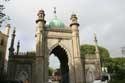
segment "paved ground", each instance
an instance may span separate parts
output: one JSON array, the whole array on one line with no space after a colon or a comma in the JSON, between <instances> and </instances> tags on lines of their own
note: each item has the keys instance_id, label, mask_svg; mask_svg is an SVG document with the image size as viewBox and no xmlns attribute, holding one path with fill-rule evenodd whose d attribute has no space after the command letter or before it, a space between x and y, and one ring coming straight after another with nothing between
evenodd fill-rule
<instances>
[{"instance_id":1,"label":"paved ground","mask_svg":"<svg viewBox=\"0 0 125 83\"><path fill-rule=\"evenodd\" d=\"M51 83L58 83L60 82L54 81Z\"/></svg>"},{"instance_id":2,"label":"paved ground","mask_svg":"<svg viewBox=\"0 0 125 83\"><path fill-rule=\"evenodd\" d=\"M92 82L93 83L109 83L106 81L94 80L96 81ZM53 83L60 83L57 81L52 81L54 82L50 82Z\"/></svg>"},{"instance_id":3,"label":"paved ground","mask_svg":"<svg viewBox=\"0 0 125 83\"><path fill-rule=\"evenodd\" d=\"M106 81L96 80L92 83L109 83Z\"/></svg>"}]
</instances>

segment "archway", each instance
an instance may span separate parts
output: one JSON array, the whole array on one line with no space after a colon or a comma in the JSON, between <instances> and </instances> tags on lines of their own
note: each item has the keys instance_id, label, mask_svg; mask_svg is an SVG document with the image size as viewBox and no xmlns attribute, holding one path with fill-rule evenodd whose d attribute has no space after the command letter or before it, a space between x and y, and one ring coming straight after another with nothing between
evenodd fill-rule
<instances>
[{"instance_id":1,"label":"archway","mask_svg":"<svg viewBox=\"0 0 125 83\"><path fill-rule=\"evenodd\" d=\"M49 55L53 54L59 59L60 65L60 70L59 68L60 74L60 78L59 83L69 83L69 71L68 60L68 56L64 48L63 48L59 45L57 46L53 49L52 50Z\"/></svg>"}]
</instances>

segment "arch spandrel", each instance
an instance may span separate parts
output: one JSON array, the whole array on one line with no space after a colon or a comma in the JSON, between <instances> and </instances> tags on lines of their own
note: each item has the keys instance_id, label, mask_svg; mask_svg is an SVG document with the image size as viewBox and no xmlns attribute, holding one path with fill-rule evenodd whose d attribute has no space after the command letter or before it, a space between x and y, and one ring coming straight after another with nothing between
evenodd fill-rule
<instances>
[{"instance_id":1,"label":"arch spandrel","mask_svg":"<svg viewBox=\"0 0 125 83\"><path fill-rule=\"evenodd\" d=\"M48 39L48 43L47 46L48 50L48 54L50 54L53 49L57 46L59 45L60 46L64 49L69 57L70 57L72 52L71 53L72 49L70 48L72 48L71 44L71 40L66 40L52 39Z\"/></svg>"},{"instance_id":2,"label":"arch spandrel","mask_svg":"<svg viewBox=\"0 0 125 83\"><path fill-rule=\"evenodd\" d=\"M67 54L69 58L70 54L71 55L69 50L70 49L66 48L66 46L61 43L56 43L52 45L51 45L49 49L49 53L48 51L49 55L55 47L56 49L57 46L61 46L61 48L63 48Z\"/></svg>"}]
</instances>

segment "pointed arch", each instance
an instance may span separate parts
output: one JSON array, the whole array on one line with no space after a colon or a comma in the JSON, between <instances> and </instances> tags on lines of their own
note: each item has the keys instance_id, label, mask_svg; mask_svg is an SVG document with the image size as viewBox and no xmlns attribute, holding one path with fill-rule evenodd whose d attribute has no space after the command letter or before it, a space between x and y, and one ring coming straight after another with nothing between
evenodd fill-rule
<instances>
[{"instance_id":1,"label":"pointed arch","mask_svg":"<svg viewBox=\"0 0 125 83\"><path fill-rule=\"evenodd\" d=\"M52 53L54 53L54 54L58 59L60 62L60 68L59 68L61 72L60 71L61 78L59 79L61 82L62 83L69 83L69 53L67 52L69 52L67 48L66 50L66 48L63 44L59 43L57 43L53 45L52 46L49 50L49 55ZM48 56L48 57L49 57L50 56Z\"/></svg>"},{"instance_id":2,"label":"pointed arch","mask_svg":"<svg viewBox=\"0 0 125 83\"><path fill-rule=\"evenodd\" d=\"M60 47L63 48L69 57L71 53L70 52L68 48L66 48L66 47L64 44L60 43L55 43L57 44L52 45L49 50L49 55L52 51L52 50L58 46L62 46Z\"/></svg>"}]
</instances>

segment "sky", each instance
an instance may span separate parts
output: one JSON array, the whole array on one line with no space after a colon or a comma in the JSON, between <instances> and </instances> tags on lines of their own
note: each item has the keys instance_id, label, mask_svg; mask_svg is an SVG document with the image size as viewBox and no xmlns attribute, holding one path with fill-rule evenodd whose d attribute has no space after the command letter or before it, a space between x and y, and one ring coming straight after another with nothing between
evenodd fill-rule
<instances>
[{"instance_id":1,"label":"sky","mask_svg":"<svg viewBox=\"0 0 125 83\"><path fill-rule=\"evenodd\" d=\"M81 44L94 44L93 37L93 33L95 33L97 34L98 44L108 49L111 56L114 57L120 57L122 56L121 51L121 47L125 47L125 37L124 39L125 33L125 0L10 0L9 2L5 3L4 3L6 8L4 11L11 19L10 23L12 28L11 29L11 34L14 26L15 28L16 26L16 32L15 47L18 40L20 40L21 44L21 50L19 51L28 51L35 50L35 32L36 26L35 22L37 18L37 13L40 8L44 9L46 15L45 18L48 23L54 16L53 12L53 8L56 7L57 14L56 14L58 18L62 20L65 24L67 26L69 26L71 13L72 14L75 13L78 17L78 21L80 25L79 29L80 43ZM4 30L4 27L1 29ZM3 22L3 26L5 25ZM10 36L9 40L11 38Z\"/></svg>"}]
</instances>

